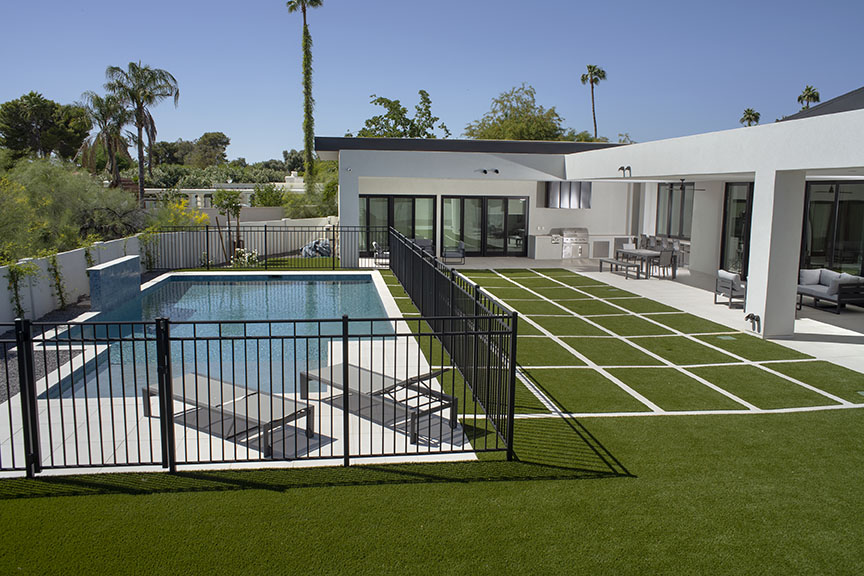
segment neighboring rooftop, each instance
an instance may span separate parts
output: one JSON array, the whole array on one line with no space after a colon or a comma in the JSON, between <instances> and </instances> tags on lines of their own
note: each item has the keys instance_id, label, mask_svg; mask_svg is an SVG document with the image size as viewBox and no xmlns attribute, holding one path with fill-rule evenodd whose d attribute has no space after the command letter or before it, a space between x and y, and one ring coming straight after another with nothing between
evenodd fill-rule
<instances>
[{"instance_id":1,"label":"neighboring rooftop","mask_svg":"<svg viewBox=\"0 0 864 576\"><path fill-rule=\"evenodd\" d=\"M477 140L463 139L429 139L383 138L321 137L315 137L315 148L323 160L335 160L340 150L415 151L495 153L520 154L566 154L619 146L622 144L601 142L547 141Z\"/></svg>"},{"instance_id":2,"label":"neighboring rooftop","mask_svg":"<svg viewBox=\"0 0 864 576\"><path fill-rule=\"evenodd\" d=\"M864 109L864 87L862 87L789 116L782 118L781 121L792 120L824 115Z\"/></svg>"}]
</instances>

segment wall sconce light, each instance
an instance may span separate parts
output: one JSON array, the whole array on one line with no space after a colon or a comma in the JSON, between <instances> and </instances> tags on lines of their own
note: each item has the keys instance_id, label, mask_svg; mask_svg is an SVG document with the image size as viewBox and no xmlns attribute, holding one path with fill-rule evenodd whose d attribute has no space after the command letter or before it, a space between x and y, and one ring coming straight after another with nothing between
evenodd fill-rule
<instances>
[{"instance_id":1,"label":"wall sconce light","mask_svg":"<svg viewBox=\"0 0 864 576\"><path fill-rule=\"evenodd\" d=\"M632 171L630 166L626 166L626 167L622 165L618 169L618 171L622 172L622 177L626 177L628 176L627 172L630 172L629 176L632 176Z\"/></svg>"},{"instance_id":2,"label":"wall sconce light","mask_svg":"<svg viewBox=\"0 0 864 576\"><path fill-rule=\"evenodd\" d=\"M491 172L495 174L499 174L500 173L499 169L492 169ZM483 169L481 170L484 175L489 173L491 171L487 169Z\"/></svg>"}]
</instances>

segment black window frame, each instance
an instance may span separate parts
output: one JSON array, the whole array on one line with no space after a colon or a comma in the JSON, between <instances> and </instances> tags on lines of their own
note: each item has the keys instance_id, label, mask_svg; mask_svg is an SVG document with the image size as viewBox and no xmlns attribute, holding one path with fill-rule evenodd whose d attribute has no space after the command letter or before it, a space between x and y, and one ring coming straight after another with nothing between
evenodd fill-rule
<instances>
[{"instance_id":1,"label":"black window frame","mask_svg":"<svg viewBox=\"0 0 864 576\"><path fill-rule=\"evenodd\" d=\"M683 183L683 194L681 200L680 212L678 215L678 230L683 232L686 212L685 208L686 204L685 197L688 191L692 194L691 205L695 199L695 182L679 182L677 183L658 183L657 213L655 219L655 231L657 236L688 241L692 238L690 235L679 234L675 235L670 234L673 212L672 202L674 187L681 187ZM660 194L667 194L667 230L663 232L659 231L660 217ZM691 233L692 231L692 213L691 215Z\"/></svg>"}]
</instances>

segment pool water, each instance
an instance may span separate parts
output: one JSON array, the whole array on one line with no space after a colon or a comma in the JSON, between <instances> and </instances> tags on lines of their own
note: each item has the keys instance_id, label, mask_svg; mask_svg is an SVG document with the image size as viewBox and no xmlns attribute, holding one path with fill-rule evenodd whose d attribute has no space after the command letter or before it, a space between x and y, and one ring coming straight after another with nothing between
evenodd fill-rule
<instances>
[{"instance_id":1,"label":"pool water","mask_svg":"<svg viewBox=\"0 0 864 576\"><path fill-rule=\"evenodd\" d=\"M386 318L386 311L370 274L353 275L173 276L151 286L134 299L115 309L101 312L87 321L93 326L72 330L67 337L73 339L147 337L148 341L114 341L93 360L47 392L50 397L130 396L156 379L155 324L122 324L133 322L150 322L165 316L171 320L172 376L196 373L224 381L270 392L295 392L300 371L330 364L327 357L330 343L342 337L342 315L350 316L349 335L384 338L394 333L390 322L361 320ZM118 323L104 326L101 322Z\"/></svg>"}]
</instances>

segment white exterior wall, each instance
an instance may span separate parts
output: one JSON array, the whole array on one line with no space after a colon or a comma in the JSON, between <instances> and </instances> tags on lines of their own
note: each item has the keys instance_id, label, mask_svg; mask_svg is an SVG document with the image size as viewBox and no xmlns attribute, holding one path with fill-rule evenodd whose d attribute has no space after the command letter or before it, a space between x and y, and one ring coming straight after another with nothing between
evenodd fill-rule
<instances>
[{"instance_id":1,"label":"white exterior wall","mask_svg":"<svg viewBox=\"0 0 864 576\"><path fill-rule=\"evenodd\" d=\"M696 181L695 189L705 189L694 191L693 210L689 262L689 269L694 272L712 275L716 274L720 260L723 207L725 184L717 181L701 182Z\"/></svg>"},{"instance_id":2,"label":"white exterior wall","mask_svg":"<svg viewBox=\"0 0 864 576\"><path fill-rule=\"evenodd\" d=\"M49 260L45 258L31 259L39 269L38 276L23 279L20 289L21 301L27 318L36 319L60 307L59 299L54 293L53 279L49 271ZM56 254L57 260L66 295L67 303L74 303L82 296L90 293L89 280L86 272L87 266L84 248ZM128 255L139 255L139 245L137 236L105 242L96 242L90 250L93 261L96 265ZM11 302L12 292L7 277L7 267L0 267L0 322L13 322L16 316L14 306Z\"/></svg>"}]
</instances>

